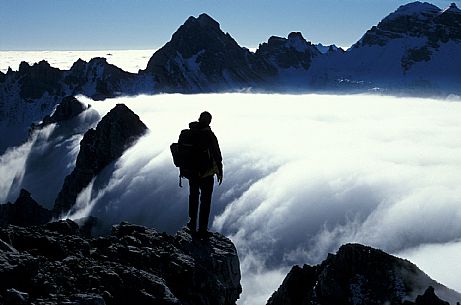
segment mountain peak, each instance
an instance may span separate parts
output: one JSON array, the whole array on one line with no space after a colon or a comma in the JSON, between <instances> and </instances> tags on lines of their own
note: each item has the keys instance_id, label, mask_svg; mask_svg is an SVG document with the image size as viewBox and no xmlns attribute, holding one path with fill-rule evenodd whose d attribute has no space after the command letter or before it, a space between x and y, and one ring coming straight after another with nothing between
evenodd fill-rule
<instances>
[{"instance_id":1,"label":"mountain peak","mask_svg":"<svg viewBox=\"0 0 461 305\"><path fill-rule=\"evenodd\" d=\"M401 6L394 12L384 19L386 20L390 20L399 18L403 16L415 16L419 19L427 19L428 16L433 16L441 11L438 7L432 4L425 2L416 1L416 2L409 3Z\"/></svg>"},{"instance_id":2,"label":"mountain peak","mask_svg":"<svg viewBox=\"0 0 461 305\"><path fill-rule=\"evenodd\" d=\"M72 208L79 193L90 183L93 178L101 172L103 168L120 157L128 147L132 145L137 139L147 132L148 128L133 111L123 104L118 104L101 119L95 129L90 129L85 133L83 138L80 143L80 148L75 167L71 174L66 177L62 188L55 201L54 210L59 213L68 212Z\"/></svg>"},{"instance_id":3,"label":"mountain peak","mask_svg":"<svg viewBox=\"0 0 461 305\"><path fill-rule=\"evenodd\" d=\"M197 19L197 20L202 27L209 26L220 29L220 27L219 23L211 17L205 13L201 13Z\"/></svg>"},{"instance_id":4,"label":"mountain peak","mask_svg":"<svg viewBox=\"0 0 461 305\"><path fill-rule=\"evenodd\" d=\"M415 265L406 260L390 255L383 251L359 244L345 244L335 254L331 254L319 265L313 266L305 265L301 267L297 266L293 267L277 291L272 295L267 304L271 305L292 304L341 304L345 305L360 304L401 304L405 300L413 299L417 295L426 292L416 303L418 305L428 304L447 305L436 298L435 291L453 304L460 300L461 294L449 289L433 280ZM403 304L415 304L411 302Z\"/></svg>"},{"instance_id":5,"label":"mountain peak","mask_svg":"<svg viewBox=\"0 0 461 305\"><path fill-rule=\"evenodd\" d=\"M288 39L291 40L303 40L303 41L305 40L304 37L303 37L301 32L291 32L290 34L289 32Z\"/></svg>"},{"instance_id":6,"label":"mountain peak","mask_svg":"<svg viewBox=\"0 0 461 305\"><path fill-rule=\"evenodd\" d=\"M448 13L446 12L450 13L461 14L461 10L457 7L456 3L451 3L449 7L446 8L443 12L444 13Z\"/></svg>"},{"instance_id":7,"label":"mountain peak","mask_svg":"<svg viewBox=\"0 0 461 305\"><path fill-rule=\"evenodd\" d=\"M201 13L197 18L192 16L189 17L186 21L183 26L187 26L185 27L192 26L198 26L201 28L212 28L218 30L220 30L220 24L206 13Z\"/></svg>"}]
</instances>

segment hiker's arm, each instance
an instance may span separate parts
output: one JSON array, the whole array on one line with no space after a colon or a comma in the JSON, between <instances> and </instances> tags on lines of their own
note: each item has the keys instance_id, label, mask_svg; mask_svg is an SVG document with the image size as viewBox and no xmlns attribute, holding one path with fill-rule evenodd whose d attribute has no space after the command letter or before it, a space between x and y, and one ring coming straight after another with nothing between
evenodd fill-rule
<instances>
[{"instance_id":1,"label":"hiker's arm","mask_svg":"<svg viewBox=\"0 0 461 305\"><path fill-rule=\"evenodd\" d=\"M222 157L218 141L216 136L212 132L212 152L215 163L216 162L218 168L218 172L217 175L219 186L222 182L223 178L223 170Z\"/></svg>"}]
</instances>

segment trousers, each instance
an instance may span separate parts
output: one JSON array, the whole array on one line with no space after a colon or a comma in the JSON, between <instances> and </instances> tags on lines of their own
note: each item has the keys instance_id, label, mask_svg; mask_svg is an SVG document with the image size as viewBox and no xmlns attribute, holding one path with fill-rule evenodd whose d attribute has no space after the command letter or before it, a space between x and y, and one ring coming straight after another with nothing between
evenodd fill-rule
<instances>
[{"instance_id":1,"label":"trousers","mask_svg":"<svg viewBox=\"0 0 461 305\"><path fill-rule=\"evenodd\" d=\"M199 208L199 198L200 200L199 227L198 230L200 232L206 232L208 228L208 224L211 205L212 194L214 183L214 175L202 178L189 179L190 194L189 195L189 211L190 223L193 229L195 230L197 222L197 216Z\"/></svg>"}]
</instances>

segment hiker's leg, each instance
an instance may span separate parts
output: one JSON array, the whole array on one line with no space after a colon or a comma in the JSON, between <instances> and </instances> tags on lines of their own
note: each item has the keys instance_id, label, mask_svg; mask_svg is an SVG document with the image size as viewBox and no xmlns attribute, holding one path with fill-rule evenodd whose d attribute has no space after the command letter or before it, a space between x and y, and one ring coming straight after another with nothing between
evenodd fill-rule
<instances>
[{"instance_id":1,"label":"hiker's leg","mask_svg":"<svg viewBox=\"0 0 461 305\"><path fill-rule=\"evenodd\" d=\"M200 209L199 228L199 232L206 232L208 228L208 224L211 205L212 194L214 182L214 176L210 176L201 179L200 186L201 191L200 202Z\"/></svg>"},{"instance_id":2,"label":"hiker's leg","mask_svg":"<svg viewBox=\"0 0 461 305\"><path fill-rule=\"evenodd\" d=\"M191 230L194 231L196 230L197 217L199 200L199 196L200 192L199 187L200 187L199 182L197 179L189 179L189 187L190 191L189 196L189 216L190 220L188 225Z\"/></svg>"}]
</instances>

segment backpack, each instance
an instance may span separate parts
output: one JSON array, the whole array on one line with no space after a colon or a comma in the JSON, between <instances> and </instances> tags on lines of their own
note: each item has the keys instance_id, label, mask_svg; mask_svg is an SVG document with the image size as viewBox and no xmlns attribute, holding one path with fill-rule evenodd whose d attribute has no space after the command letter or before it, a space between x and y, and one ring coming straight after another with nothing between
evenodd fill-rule
<instances>
[{"instance_id":1,"label":"backpack","mask_svg":"<svg viewBox=\"0 0 461 305\"><path fill-rule=\"evenodd\" d=\"M213 165L213 160L208 146L201 140L200 135L201 137L200 131L186 129L181 131L179 138L177 143L171 143L170 148L175 166L179 168L180 172L179 177L179 186L181 186L181 178L193 179L202 177Z\"/></svg>"}]
</instances>

